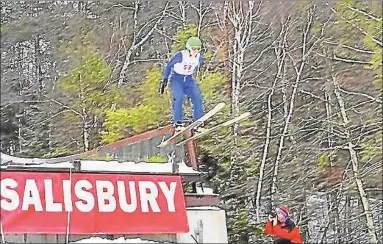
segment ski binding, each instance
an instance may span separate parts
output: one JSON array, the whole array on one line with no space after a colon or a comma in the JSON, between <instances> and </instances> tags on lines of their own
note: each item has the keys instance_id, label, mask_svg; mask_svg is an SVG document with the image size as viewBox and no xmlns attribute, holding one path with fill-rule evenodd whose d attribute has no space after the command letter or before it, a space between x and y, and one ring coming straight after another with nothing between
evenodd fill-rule
<instances>
[{"instance_id":1,"label":"ski binding","mask_svg":"<svg viewBox=\"0 0 383 244\"><path fill-rule=\"evenodd\" d=\"M176 144L176 146L181 146L192 140L198 139L199 138L209 133L217 130L222 127L227 126L228 126L237 122L250 116L251 114L250 112L246 112L230 120L223 123L217 125L211 128L206 129L205 128L203 132L197 133L194 135Z\"/></svg>"},{"instance_id":2,"label":"ski binding","mask_svg":"<svg viewBox=\"0 0 383 244\"><path fill-rule=\"evenodd\" d=\"M165 147L165 146L170 144L175 138L183 134L194 127L196 127L200 125L222 109L225 105L225 104L226 103L222 102L218 104L211 110L203 116L197 120L191 123L187 126L181 130L173 134L171 137L164 141L160 143L157 147Z\"/></svg>"}]
</instances>

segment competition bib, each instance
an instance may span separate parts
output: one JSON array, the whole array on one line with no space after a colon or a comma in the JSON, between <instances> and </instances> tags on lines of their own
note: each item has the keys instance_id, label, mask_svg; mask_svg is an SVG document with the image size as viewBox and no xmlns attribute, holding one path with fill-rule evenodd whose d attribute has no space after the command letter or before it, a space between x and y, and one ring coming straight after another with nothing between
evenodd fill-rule
<instances>
[{"instance_id":1,"label":"competition bib","mask_svg":"<svg viewBox=\"0 0 383 244\"><path fill-rule=\"evenodd\" d=\"M200 54L197 54L196 57L191 57L188 51L184 50L185 51L181 51L182 55L182 62L174 64L174 72L178 74L185 75L192 75L194 72L199 63Z\"/></svg>"}]
</instances>

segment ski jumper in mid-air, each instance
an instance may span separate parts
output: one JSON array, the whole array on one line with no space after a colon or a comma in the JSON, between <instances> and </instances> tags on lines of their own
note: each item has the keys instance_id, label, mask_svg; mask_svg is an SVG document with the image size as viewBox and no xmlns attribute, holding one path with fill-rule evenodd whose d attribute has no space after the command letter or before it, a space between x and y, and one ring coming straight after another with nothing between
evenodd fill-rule
<instances>
[{"instance_id":1,"label":"ski jumper in mid-air","mask_svg":"<svg viewBox=\"0 0 383 244\"><path fill-rule=\"evenodd\" d=\"M173 121L176 132L184 129L183 112L183 107L185 95L191 99L193 106L193 121L197 120L204 115L203 99L202 96L201 91L196 81L193 77L194 72L200 68L204 60L203 56L200 52L202 44L201 40L196 37L191 37L187 40L186 49L175 54L175 55L169 62L165 68L163 74L163 78L160 83L159 88L159 93L163 94L168 83L169 77L171 73L171 80L170 84L173 98ZM200 132L202 128L199 126L193 130Z\"/></svg>"}]
</instances>

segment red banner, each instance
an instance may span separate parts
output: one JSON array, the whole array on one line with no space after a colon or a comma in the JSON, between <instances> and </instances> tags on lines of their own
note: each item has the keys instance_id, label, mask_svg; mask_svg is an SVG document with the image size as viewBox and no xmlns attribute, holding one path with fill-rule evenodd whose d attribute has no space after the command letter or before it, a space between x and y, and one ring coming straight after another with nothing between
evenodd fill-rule
<instances>
[{"instance_id":1,"label":"red banner","mask_svg":"<svg viewBox=\"0 0 383 244\"><path fill-rule=\"evenodd\" d=\"M14 172L13 172L0 172L1 216L2 227L5 233L31 233L64 234L68 232L72 234L86 234L103 233L107 234L146 233L185 233L189 231L182 185L180 176L134 175L112 174L95 174L73 173L70 177L69 173Z\"/></svg>"}]
</instances>

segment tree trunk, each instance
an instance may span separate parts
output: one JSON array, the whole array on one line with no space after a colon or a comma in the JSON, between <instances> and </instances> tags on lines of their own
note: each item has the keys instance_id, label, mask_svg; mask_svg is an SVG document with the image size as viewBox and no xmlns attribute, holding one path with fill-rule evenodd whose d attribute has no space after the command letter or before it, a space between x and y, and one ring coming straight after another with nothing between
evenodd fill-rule
<instances>
[{"instance_id":1,"label":"tree trunk","mask_svg":"<svg viewBox=\"0 0 383 244\"><path fill-rule=\"evenodd\" d=\"M271 208L274 208L275 202L275 196L277 189L277 181L279 166L282 157L282 153L284 145L284 141L288 131L294 109L295 98L297 91L299 82L300 82L303 70L305 66L305 62L308 55L311 53L313 45L315 45L315 43L311 45L310 49L306 49L309 41L308 38L308 34L311 28L312 23L315 10L315 6L312 9L308 11L308 21L305 29L303 34L302 43L302 51L300 59L300 63L299 68L297 68L294 60L292 60L296 74L295 82L294 82L292 91L290 99L289 110L287 115L285 118L284 126L281 135L277 154L276 159L274 163L274 167L272 179L271 190L271 195L270 202Z\"/></svg>"},{"instance_id":2,"label":"tree trunk","mask_svg":"<svg viewBox=\"0 0 383 244\"><path fill-rule=\"evenodd\" d=\"M254 3L250 2L246 5L241 2L228 2L229 8L228 6L227 18L233 27L234 31L232 50L232 59L231 66L232 64L231 79L231 115L238 115L240 112L240 98L243 78L245 69L244 65L244 56L249 44L250 38L252 34L253 19L255 15L253 12L254 7ZM236 169L238 162L238 152L233 152L233 156L231 160L230 171L230 179L237 174ZM233 141L236 146L238 142L239 128L239 123L235 123L233 126Z\"/></svg>"},{"instance_id":3,"label":"tree trunk","mask_svg":"<svg viewBox=\"0 0 383 244\"><path fill-rule=\"evenodd\" d=\"M131 61L132 56L136 50L142 46L152 35L153 33L157 28L157 27L163 19L164 17L169 4L167 1L160 17L155 17L158 18L154 25L150 27L149 27L145 24L137 31L136 32L137 27L136 25L133 27L135 31L135 35L131 45L126 54L123 63L119 76L118 81L118 87L120 87L123 83L127 75L128 69L132 62ZM136 12L138 11L138 2L135 2L135 6L134 23L136 24L138 23L137 18ZM143 36L139 39L140 34L143 30L145 28L149 28L149 31Z\"/></svg>"},{"instance_id":4,"label":"tree trunk","mask_svg":"<svg viewBox=\"0 0 383 244\"><path fill-rule=\"evenodd\" d=\"M364 189L362 180L360 175L359 164L358 158L355 150L355 146L352 142L351 133L348 127L350 122L348 118L345 105L339 89L339 85L337 81L336 77L333 77L334 91L340 110L343 122L344 130L346 136L348 141L348 149L350 157L352 163L352 167L354 178L360 197L368 230L371 237L371 243L378 243L378 239L373 220L369 202L367 195Z\"/></svg>"},{"instance_id":5,"label":"tree trunk","mask_svg":"<svg viewBox=\"0 0 383 244\"><path fill-rule=\"evenodd\" d=\"M19 149L18 147L18 152L21 152L23 148L23 146L22 129L23 125L22 124L21 116L23 116L23 114L19 114L18 123L18 145Z\"/></svg>"},{"instance_id":6,"label":"tree trunk","mask_svg":"<svg viewBox=\"0 0 383 244\"><path fill-rule=\"evenodd\" d=\"M187 26L187 20L186 11L186 7L188 3L189 2L178 1L178 4L180 12L182 25L185 29Z\"/></svg>"},{"instance_id":7,"label":"tree trunk","mask_svg":"<svg viewBox=\"0 0 383 244\"><path fill-rule=\"evenodd\" d=\"M270 141L271 130L272 110L273 110L272 105L272 97L273 97L277 81L281 79L281 75L285 66L285 60L286 56L285 47L287 35L287 32L285 24L282 24L280 33L278 38L280 38L278 48L275 48L275 53L277 61L277 66L278 70L271 88L267 101L268 113L267 117L266 134L265 144L264 145L262 155L262 159L260 165L260 169L255 200L256 210L256 215L257 221L259 224L260 220L259 214L260 208L261 193L262 187L264 174L264 170L266 162Z\"/></svg>"},{"instance_id":8,"label":"tree trunk","mask_svg":"<svg viewBox=\"0 0 383 244\"><path fill-rule=\"evenodd\" d=\"M344 218L346 223L344 224L345 226L345 235L344 243L349 243L350 241L349 236L350 238L351 228L350 224L348 224L348 222L351 218L351 198L348 192L347 193L345 201L345 216Z\"/></svg>"},{"instance_id":9,"label":"tree trunk","mask_svg":"<svg viewBox=\"0 0 383 244\"><path fill-rule=\"evenodd\" d=\"M91 127L87 116L84 116L83 127L83 148L84 152L89 151L90 149L90 139ZM82 112L85 114L85 111Z\"/></svg>"}]
</instances>

